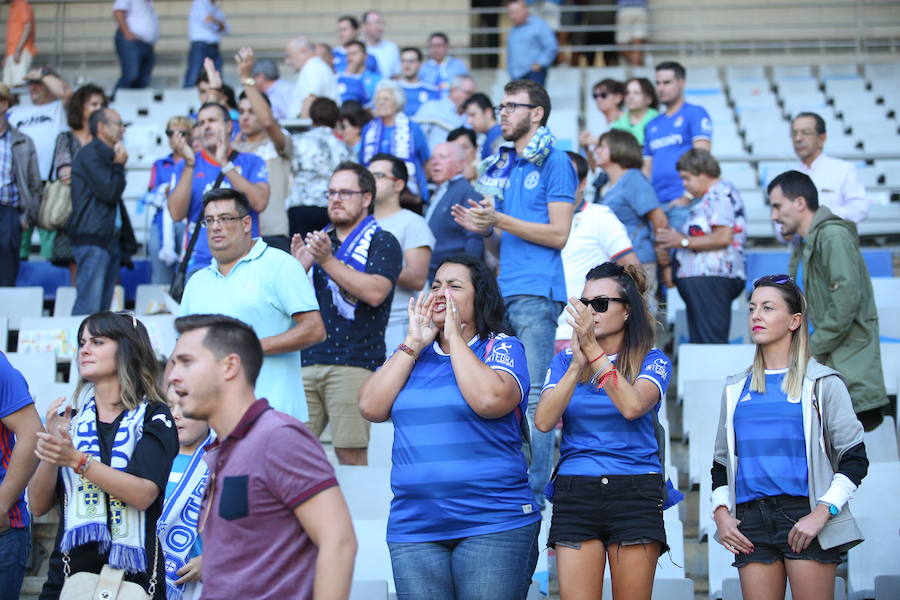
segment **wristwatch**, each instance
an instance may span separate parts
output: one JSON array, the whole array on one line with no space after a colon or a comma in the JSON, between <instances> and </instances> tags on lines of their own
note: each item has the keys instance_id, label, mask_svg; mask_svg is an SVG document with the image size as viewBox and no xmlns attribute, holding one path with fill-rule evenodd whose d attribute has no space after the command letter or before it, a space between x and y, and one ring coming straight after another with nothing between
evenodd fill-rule
<instances>
[{"instance_id":1,"label":"wristwatch","mask_svg":"<svg viewBox=\"0 0 900 600\"><path fill-rule=\"evenodd\" d=\"M821 501L817 501L817 504L823 504L827 506L829 511L830 516L837 516L840 512L840 508L835 505L819 500Z\"/></svg>"},{"instance_id":2,"label":"wristwatch","mask_svg":"<svg viewBox=\"0 0 900 600\"><path fill-rule=\"evenodd\" d=\"M235 169L236 167L233 162L230 161L224 165L221 169L222 174L226 174L231 171Z\"/></svg>"},{"instance_id":3,"label":"wristwatch","mask_svg":"<svg viewBox=\"0 0 900 600\"><path fill-rule=\"evenodd\" d=\"M251 87L256 85L255 78L254 80L251 76L250 78L243 79L241 82L243 86L246 86Z\"/></svg>"},{"instance_id":4,"label":"wristwatch","mask_svg":"<svg viewBox=\"0 0 900 600\"><path fill-rule=\"evenodd\" d=\"M680 240L680 246L683 248L689 248L689 238L686 236Z\"/></svg>"}]
</instances>

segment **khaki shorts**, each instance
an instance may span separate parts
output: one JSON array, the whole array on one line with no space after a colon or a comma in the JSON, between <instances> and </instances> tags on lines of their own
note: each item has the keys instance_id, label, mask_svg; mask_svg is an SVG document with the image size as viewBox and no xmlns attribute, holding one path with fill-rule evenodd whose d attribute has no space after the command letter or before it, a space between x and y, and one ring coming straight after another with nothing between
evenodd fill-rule
<instances>
[{"instance_id":1,"label":"khaki shorts","mask_svg":"<svg viewBox=\"0 0 900 600\"><path fill-rule=\"evenodd\" d=\"M368 448L370 423L362 418L358 408L358 394L363 383L373 372L362 367L329 365L309 365L302 368L303 381L309 413L309 421L305 424L316 436L320 436L326 426L330 423L334 448Z\"/></svg>"},{"instance_id":2,"label":"khaki shorts","mask_svg":"<svg viewBox=\"0 0 900 600\"><path fill-rule=\"evenodd\" d=\"M623 7L616 12L616 34L615 39L617 44L626 44L636 40L647 40L647 29L648 13L646 8L636 7Z\"/></svg>"}]
</instances>

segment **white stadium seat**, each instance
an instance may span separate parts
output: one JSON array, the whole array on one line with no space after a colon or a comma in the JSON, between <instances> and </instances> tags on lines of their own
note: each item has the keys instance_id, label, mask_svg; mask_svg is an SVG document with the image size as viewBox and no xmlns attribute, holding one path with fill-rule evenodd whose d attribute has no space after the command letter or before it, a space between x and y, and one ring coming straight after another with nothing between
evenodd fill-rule
<instances>
[{"instance_id":1,"label":"white stadium seat","mask_svg":"<svg viewBox=\"0 0 900 600\"><path fill-rule=\"evenodd\" d=\"M55 382L56 376L56 355L52 352L14 352L5 354L13 367L22 373L28 383L30 388L35 388L40 385Z\"/></svg>"},{"instance_id":2,"label":"white stadium seat","mask_svg":"<svg viewBox=\"0 0 900 600\"><path fill-rule=\"evenodd\" d=\"M3 314L7 319L8 328L12 330L18 330L20 326L20 320L24 317L38 317L42 314L43 300L43 288L39 286L29 286L27 287L0 287L0 304L3 308Z\"/></svg>"}]
</instances>

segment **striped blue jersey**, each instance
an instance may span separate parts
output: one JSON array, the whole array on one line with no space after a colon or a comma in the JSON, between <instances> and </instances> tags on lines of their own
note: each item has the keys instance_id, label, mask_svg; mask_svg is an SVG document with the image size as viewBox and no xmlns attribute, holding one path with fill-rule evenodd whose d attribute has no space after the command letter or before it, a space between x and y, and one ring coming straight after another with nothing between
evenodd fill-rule
<instances>
[{"instance_id":1,"label":"striped blue jersey","mask_svg":"<svg viewBox=\"0 0 900 600\"><path fill-rule=\"evenodd\" d=\"M808 497L808 469L801 403L799 398L794 401L788 398L781 386L787 369L777 370L766 370L766 392L763 394L749 390L749 376L736 406L733 418L737 461L736 486L736 499L738 503L751 501L758 498L782 495Z\"/></svg>"},{"instance_id":2,"label":"striped blue jersey","mask_svg":"<svg viewBox=\"0 0 900 600\"><path fill-rule=\"evenodd\" d=\"M559 474L585 476L618 475L632 475L662 472L655 430L655 414L649 412L639 418L630 421L625 419L604 390L588 383L577 384L563 416L563 429L560 450ZM645 356L638 379L650 381L657 388L660 398L664 399L671 375L671 362L663 352L654 348ZM568 369L572 354L569 348L556 355L551 363L542 391L554 388ZM615 363L617 356L611 354L610 359ZM658 411L661 403L657 403L653 410Z\"/></svg>"},{"instance_id":3,"label":"striped blue jersey","mask_svg":"<svg viewBox=\"0 0 900 600\"><path fill-rule=\"evenodd\" d=\"M449 355L443 353L437 343L422 351L405 386L394 402L391 415L395 428L392 461L391 485L394 493L387 530L387 542L420 542L446 540L506 531L530 524L540 519L528 481L527 465L523 455L520 423L527 406L529 379L524 348L517 338L501 334L489 339L474 339L468 343L473 352L493 369L511 374L519 386L520 400L516 410L500 418L486 419L476 414L464 399L457 384Z\"/></svg>"}]
</instances>

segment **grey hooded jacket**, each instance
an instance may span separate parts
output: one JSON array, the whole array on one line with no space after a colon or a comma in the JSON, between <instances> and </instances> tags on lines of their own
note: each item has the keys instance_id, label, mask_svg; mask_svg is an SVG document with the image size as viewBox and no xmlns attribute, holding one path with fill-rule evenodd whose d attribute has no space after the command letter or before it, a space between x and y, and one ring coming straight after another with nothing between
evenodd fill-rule
<instances>
[{"instance_id":1,"label":"grey hooded jacket","mask_svg":"<svg viewBox=\"0 0 900 600\"><path fill-rule=\"evenodd\" d=\"M807 366L801 397L803 421L806 443L810 512L815 508L817 499L829 489L843 453L863 442L863 429L855 414L845 382L838 372L817 362L811 358ZM751 374L749 369L729 378L723 391L720 417L715 446L714 460L726 467L729 490L729 511L735 515L735 483L736 463L733 421L734 411L746 380ZM844 551L862 541L863 537L848 507L844 506L839 514L830 518L818 536L819 544L826 549L837 547Z\"/></svg>"}]
</instances>

